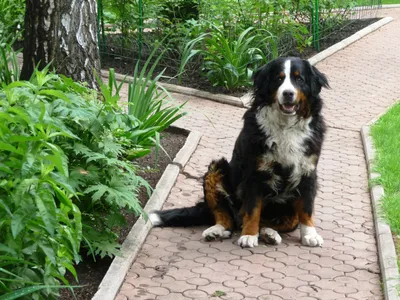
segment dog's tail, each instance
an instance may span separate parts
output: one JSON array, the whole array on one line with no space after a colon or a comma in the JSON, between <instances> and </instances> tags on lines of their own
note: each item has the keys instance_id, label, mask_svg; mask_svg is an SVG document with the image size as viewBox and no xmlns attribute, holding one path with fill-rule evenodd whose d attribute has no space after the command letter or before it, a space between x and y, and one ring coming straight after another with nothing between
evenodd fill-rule
<instances>
[{"instance_id":1,"label":"dog's tail","mask_svg":"<svg viewBox=\"0 0 400 300\"><path fill-rule=\"evenodd\" d=\"M183 227L203 225L213 225L214 218L210 210L205 202L198 202L195 206L191 207L181 208L159 211L154 211L149 214L149 218L154 227Z\"/></svg>"},{"instance_id":2,"label":"dog's tail","mask_svg":"<svg viewBox=\"0 0 400 300\"><path fill-rule=\"evenodd\" d=\"M223 211L232 222L234 218L231 196L232 190L230 185L229 176L230 167L225 158L212 162L209 166L208 170L204 177L203 190L204 188L205 201L199 203L192 207L172 209L168 210L151 212L149 216L150 220L154 226L176 227L181 226L181 227L205 225L215 225L215 220L213 213L216 210Z\"/></svg>"}]
</instances>

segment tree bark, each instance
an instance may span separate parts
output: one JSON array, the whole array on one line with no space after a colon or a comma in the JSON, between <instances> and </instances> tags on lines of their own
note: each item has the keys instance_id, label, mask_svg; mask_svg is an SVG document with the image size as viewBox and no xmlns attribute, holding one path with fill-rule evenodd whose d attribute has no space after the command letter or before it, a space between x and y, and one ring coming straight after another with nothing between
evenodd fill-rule
<instances>
[{"instance_id":1,"label":"tree bark","mask_svg":"<svg viewBox=\"0 0 400 300\"><path fill-rule=\"evenodd\" d=\"M83 81L88 83L90 87L97 88L97 84L95 73L100 74L100 59L98 49L97 20L97 0L26 0L25 29L23 59L23 66L21 74L22 79L29 79L36 65L43 68L51 62L57 73L66 75L77 81Z\"/></svg>"}]
</instances>

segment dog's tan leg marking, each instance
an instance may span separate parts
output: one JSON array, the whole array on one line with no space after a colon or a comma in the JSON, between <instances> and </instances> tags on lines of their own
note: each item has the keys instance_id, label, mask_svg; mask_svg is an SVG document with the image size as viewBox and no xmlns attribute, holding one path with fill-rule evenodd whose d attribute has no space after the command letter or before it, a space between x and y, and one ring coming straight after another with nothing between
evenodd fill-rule
<instances>
[{"instance_id":1,"label":"dog's tan leg marking","mask_svg":"<svg viewBox=\"0 0 400 300\"><path fill-rule=\"evenodd\" d=\"M229 238L231 234L231 230L233 229L233 221L229 213L219 207L218 202L218 194L221 194L222 184L222 174L218 171L210 171L205 178L205 200L208 206L213 214L215 219L216 225L210 227L203 232L203 237L207 240L212 240L220 238Z\"/></svg>"},{"instance_id":2,"label":"dog's tan leg marking","mask_svg":"<svg viewBox=\"0 0 400 300\"><path fill-rule=\"evenodd\" d=\"M260 222L262 207L262 201L263 200L259 199L255 207L250 214L246 212L243 217L243 224L241 236L238 241L238 244L243 247L253 247L258 246L258 240L259 234Z\"/></svg>"}]
</instances>

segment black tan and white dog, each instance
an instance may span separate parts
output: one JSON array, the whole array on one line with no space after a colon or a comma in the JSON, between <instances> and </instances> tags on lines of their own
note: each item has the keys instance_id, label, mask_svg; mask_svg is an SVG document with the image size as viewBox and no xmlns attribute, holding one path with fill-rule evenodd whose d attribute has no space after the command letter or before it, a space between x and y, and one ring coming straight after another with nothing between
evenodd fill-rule
<instances>
[{"instance_id":1,"label":"black tan and white dog","mask_svg":"<svg viewBox=\"0 0 400 300\"><path fill-rule=\"evenodd\" d=\"M302 244L309 246L322 246L323 240L314 227L313 216L314 201L317 189L317 168L325 131L325 124L321 114L322 100L319 95L322 87L329 87L327 78L307 61L296 58L278 58L258 70L254 77L254 95L251 107L244 114L244 125L236 141L230 163L224 158L211 163L204 177L204 201L193 207L159 211L150 214L150 219L154 226L169 226L214 225L204 231L203 235L206 240L229 238L234 228L241 228L241 236L237 243L243 247L257 247L259 237L271 244L279 244L282 240L278 232L291 232L299 226Z\"/></svg>"}]
</instances>

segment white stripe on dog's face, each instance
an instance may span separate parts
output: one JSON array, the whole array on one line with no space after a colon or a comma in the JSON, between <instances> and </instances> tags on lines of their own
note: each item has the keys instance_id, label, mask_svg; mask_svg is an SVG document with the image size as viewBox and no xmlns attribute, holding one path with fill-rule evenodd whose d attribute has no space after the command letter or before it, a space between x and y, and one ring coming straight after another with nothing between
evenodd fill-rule
<instances>
[{"instance_id":1,"label":"white stripe on dog's face","mask_svg":"<svg viewBox=\"0 0 400 300\"><path fill-rule=\"evenodd\" d=\"M284 81L278 89L277 94L277 96L279 104L283 105L284 103L284 99L283 92L286 91L290 91L294 94L293 98L296 99L297 95L297 91L293 85L291 81L291 62L290 60L286 60L284 64L284 69L283 71L285 75Z\"/></svg>"}]
</instances>

